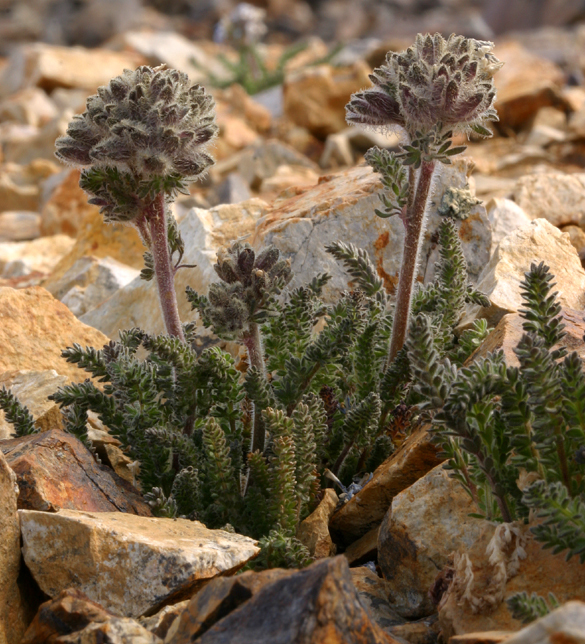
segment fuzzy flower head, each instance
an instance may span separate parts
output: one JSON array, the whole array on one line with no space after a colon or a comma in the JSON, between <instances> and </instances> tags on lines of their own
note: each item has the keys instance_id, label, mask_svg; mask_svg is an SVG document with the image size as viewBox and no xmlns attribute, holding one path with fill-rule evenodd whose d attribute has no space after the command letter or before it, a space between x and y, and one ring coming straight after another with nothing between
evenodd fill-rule
<instances>
[{"instance_id":1,"label":"fuzzy flower head","mask_svg":"<svg viewBox=\"0 0 585 644\"><path fill-rule=\"evenodd\" d=\"M217 134L213 100L200 85L190 85L186 74L161 66L153 68L143 65L134 71L126 70L107 85L99 88L97 94L88 98L86 111L74 117L68 127L66 135L56 140L56 155L61 161L83 169L80 185L93 197L89 202L100 206L107 219L114 221L129 221L135 218L150 196L161 191L172 197L175 191L185 189L185 183L193 180L214 162L206 147Z\"/></svg>"},{"instance_id":2,"label":"fuzzy flower head","mask_svg":"<svg viewBox=\"0 0 585 644\"><path fill-rule=\"evenodd\" d=\"M346 108L348 123L368 126L378 129L387 129L397 126L404 129L411 138L432 133L436 136L455 131L473 131L483 136L491 136L491 131L484 126L486 122L499 120L493 106L496 93L492 77L502 64L491 52L493 44L459 36L451 35L447 40L438 33L432 36L419 34L414 45L400 53L388 53L385 64L375 70L370 77L374 87L353 94Z\"/></svg>"}]
</instances>

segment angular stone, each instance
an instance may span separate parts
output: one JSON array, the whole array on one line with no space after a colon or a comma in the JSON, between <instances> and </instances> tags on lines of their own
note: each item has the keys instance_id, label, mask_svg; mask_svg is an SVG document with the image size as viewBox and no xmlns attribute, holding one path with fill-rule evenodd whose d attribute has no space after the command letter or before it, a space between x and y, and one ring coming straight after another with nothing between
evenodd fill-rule
<instances>
[{"instance_id":1,"label":"angular stone","mask_svg":"<svg viewBox=\"0 0 585 644\"><path fill-rule=\"evenodd\" d=\"M302 521L297 530L297 537L308 549L311 555L316 558L320 558L327 557L335 553L335 549L329 533L328 524L338 502L338 497L333 489L328 488L324 490L323 498L316 509L306 518Z\"/></svg>"},{"instance_id":2,"label":"angular stone","mask_svg":"<svg viewBox=\"0 0 585 644\"><path fill-rule=\"evenodd\" d=\"M381 206L377 192L382 188L378 175L369 168L360 166L321 178L317 187L297 190L296 195L276 200L268 214L260 219L251 242L256 247L275 244L292 262L293 278L289 286L293 288L303 285L320 272L327 272L333 277L324 288L324 298L329 302L347 287L348 277L342 266L325 251L325 245L335 240L348 241L367 251L388 291L393 292L397 284L404 241L404 227L398 216L383 220L374 213ZM438 210L447 188L463 188L467 182L467 175L470 169L468 160L462 159L440 169L434 187L421 254L418 279L426 282L433 277L435 261L439 255L432 238L441 220ZM457 224L471 279L475 280L489 259L491 236L485 207L477 205L466 220Z\"/></svg>"},{"instance_id":3,"label":"angular stone","mask_svg":"<svg viewBox=\"0 0 585 644\"><path fill-rule=\"evenodd\" d=\"M449 640L449 644L500 644L510 638L515 633L508 631L486 631L482 632L466 633L465 634L453 636Z\"/></svg>"},{"instance_id":4,"label":"angular stone","mask_svg":"<svg viewBox=\"0 0 585 644\"><path fill-rule=\"evenodd\" d=\"M34 287L18 290L6 287L0 287L0 344L3 348L0 354L0 372L15 370L29 370L44 371L53 369L58 373L75 382L81 382L86 379L87 373L73 364L67 363L61 356L61 351L76 342L83 346L103 347L109 340L105 335L79 321L67 307L55 299L42 287Z\"/></svg>"},{"instance_id":5,"label":"angular stone","mask_svg":"<svg viewBox=\"0 0 585 644\"><path fill-rule=\"evenodd\" d=\"M258 573L250 571L231 577L217 577L211 581L188 602L187 606L167 631L166 641L175 644L190 643L218 622L258 593L262 588L284 578L290 577L295 571L280 569L269 569Z\"/></svg>"},{"instance_id":6,"label":"angular stone","mask_svg":"<svg viewBox=\"0 0 585 644\"><path fill-rule=\"evenodd\" d=\"M458 571L439 604L439 620L444 638L473 632L498 630L519 631L523 625L512 617L505 600L519 592L526 591L546 597L551 591L561 604L572 599L585 596L585 564L581 564L575 556L568 563L562 554L553 554L551 550L546 550L531 536L530 525L512 524L513 528L518 530L519 540L512 534L510 539L504 536L503 558L491 553L491 558L504 563L505 571L491 563L486 549L491 542L496 544L495 550L501 550L502 538L494 539L496 530L506 530L506 526L494 524L484 521L484 531L471 547L458 549L457 556L467 556L468 564L465 559L461 560L466 570L463 578ZM525 557L521 551L517 560L514 554L519 544L525 552ZM539 639L521 639L522 642L542 641Z\"/></svg>"},{"instance_id":7,"label":"angular stone","mask_svg":"<svg viewBox=\"0 0 585 644\"><path fill-rule=\"evenodd\" d=\"M89 450L73 435L59 429L53 429L42 433L0 441L0 448L17 477L20 493L18 504L19 509L56 512L61 509L76 510L85 510L89 512L123 512L145 516L152 516L150 507L132 486L122 479L106 466L98 464Z\"/></svg>"},{"instance_id":8,"label":"angular stone","mask_svg":"<svg viewBox=\"0 0 585 644\"><path fill-rule=\"evenodd\" d=\"M466 364L487 356L488 353L500 350L503 351L506 363L510 366L519 366L519 361L515 354L514 350L524 333L522 325L526 321L518 314L508 314L503 316L498 324L470 357ZM583 340L585 333L584 312L565 308L561 312L566 334L559 346L565 346L569 353L576 351L582 360L585 360L585 344Z\"/></svg>"},{"instance_id":9,"label":"angular stone","mask_svg":"<svg viewBox=\"0 0 585 644\"><path fill-rule=\"evenodd\" d=\"M440 631L437 614L414 621L408 621L402 624L392 626L387 629L390 634L401 641L405 641L411 644L437 644L440 640Z\"/></svg>"},{"instance_id":10,"label":"angular stone","mask_svg":"<svg viewBox=\"0 0 585 644\"><path fill-rule=\"evenodd\" d=\"M585 231L578 226L574 225L570 225L561 227L562 232L568 234L572 245L576 249L579 256L581 260L582 264L585 259Z\"/></svg>"},{"instance_id":11,"label":"angular stone","mask_svg":"<svg viewBox=\"0 0 585 644\"><path fill-rule=\"evenodd\" d=\"M23 90L12 95L0 102L0 122L11 121L35 127L41 126L57 116L58 111L56 106L46 92L36 87L32 87Z\"/></svg>"},{"instance_id":12,"label":"angular stone","mask_svg":"<svg viewBox=\"0 0 585 644\"><path fill-rule=\"evenodd\" d=\"M15 242L6 242L0 243L0 273L4 278L18 277L38 272L41 278L52 270L71 249L75 241L67 235L53 235L48 237L43 237L31 241Z\"/></svg>"},{"instance_id":13,"label":"angular stone","mask_svg":"<svg viewBox=\"0 0 585 644\"><path fill-rule=\"evenodd\" d=\"M386 581L373 572L367 567L362 566L350 569L351 578L360 598L361 603L366 609L373 621L386 631L391 627L404 623L405 619L398 614L393 608L389 600L390 595L389 591L389 587Z\"/></svg>"},{"instance_id":14,"label":"angular stone","mask_svg":"<svg viewBox=\"0 0 585 644\"><path fill-rule=\"evenodd\" d=\"M532 219L543 218L558 227L570 224L585 226L585 174L567 174L555 172L557 173L540 173L527 175L519 178L514 191L514 200L526 213Z\"/></svg>"},{"instance_id":15,"label":"angular stone","mask_svg":"<svg viewBox=\"0 0 585 644\"><path fill-rule=\"evenodd\" d=\"M67 378L58 374L55 370L41 371L21 371L9 371L0 374L0 387L4 386L12 392L22 404L26 406L35 420L36 427L41 431L62 428L61 414L57 405L52 401L48 400L48 396L56 392L58 388L66 384ZM0 410L0 441L14 436L14 427L5 420L4 412Z\"/></svg>"},{"instance_id":16,"label":"angular stone","mask_svg":"<svg viewBox=\"0 0 585 644\"><path fill-rule=\"evenodd\" d=\"M16 211L21 210L34 212L38 209L39 195L39 190L37 186L29 184L21 184L18 180L19 178L11 173L2 172L0 175L0 202L2 210L12 210Z\"/></svg>"},{"instance_id":17,"label":"angular stone","mask_svg":"<svg viewBox=\"0 0 585 644\"><path fill-rule=\"evenodd\" d=\"M350 544L380 524L392 502L394 497L414 483L442 461L438 456L439 449L432 443L428 427L423 425L413 430L412 434L405 440L399 449L377 468L371 481L365 485L363 489L355 495L333 515L330 524L330 530L335 542Z\"/></svg>"},{"instance_id":18,"label":"angular stone","mask_svg":"<svg viewBox=\"0 0 585 644\"><path fill-rule=\"evenodd\" d=\"M273 644L291 644L302 641L311 644L397 644L395 640L374 623L362 605L352 581L346 560L341 556L317 562L306 569L292 573L287 572L272 583L264 585L260 590L204 632L197 640L200 644L241 644L255 642L269 642ZM186 629L167 634L166 644L186 644L193 641L200 630L194 632ZM281 573L285 571L268 571Z\"/></svg>"},{"instance_id":19,"label":"angular stone","mask_svg":"<svg viewBox=\"0 0 585 644\"><path fill-rule=\"evenodd\" d=\"M508 199L500 198L492 198L486 205L487 214L492 228L492 242L490 256L494 252L496 247L502 239L515 230L529 224L531 219L518 204Z\"/></svg>"},{"instance_id":20,"label":"angular stone","mask_svg":"<svg viewBox=\"0 0 585 644\"><path fill-rule=\"evenodd\" d=\"M550 644L561 642L580 644L585 641L585 601L568 601L567 603L529 625L508 639L509 644L531 644L535 643Z\"/></svg>"},{"instance_id":21,"label":"angular stone","mask_svg":"<svg viewBox=\"0 0 585 644\"><path fill-rule=\"evenodd\" d=\"M329 135L345 129L345 106L352 93L370 85L368 77L370 69L362 60L349 67L337 68L330 65L321 65L304 68L287 74L283 85L284 99L284 113L291 122L306 129L319 138L324 139Z\"/></svg>"},{"instance_id":22,"label":"angular stone","mask_svg":"<svg viewBox=\"0 0 585 644\"><path fill-rule=\"evenodd\" d=\"M164 640L176 620L183 614L191 600L184 600L176 604L166 606L159 611L154 615L147 617L141 617L138 621L144 628L163 640ZM205 588L214 583L213 579ZM219 578L222 579L233 579L231 578Z\"/></svg>"},{"instance_id":23,"label":"angular stone","mask_svg":"<svg viewBox=\"0 0 585 644\"><path fill-rule=\"evenodd\" d=\"M4 96L28 87L39 87L49 92L57 87L90 89L95 91L98 86L105 85L114 77L120 75L124 69L134 69L145 60L139 55L131 52L116 52L103 49L87 49L80 47L63 47L40 43L31 43L14 50L5 69L0 77L0 96Z\"/></svg>"},{"instance_id":24,"label":"angular stone","mask_svg":"<svg viewBox=\"0 0 585 644\"><path fill-rule=\"evenodd\" d=\"M46 285L51 293L62 302L78 317L100 304L118 290L124 287L139 275L140 271L109 257L99 258L88 256L80 259L65 273L61 279Z\"/></svg>"},{"instance_id":25,"label":"angular stone","mask_svg":"<svg viewBox=\"0 0 585 644\"><path fill-rule=\"evenodd\" d=\"M99 604L91 600L78 589L68 588L59 593L56 597L42 604L23 637L21 644L42 644L46 642L53 643L56 638L83 630L87 626L93 623L103 623L112 618L114 614L106 610Z\"/></svg>"},{"instance_id":26,"label":"angular stone","mask_svg":"<svg viewBox=\"0 0 585 644\"><path fill-rule=\"evenodd\" d=\"M162 640L147 630L133 619L126 618L113 617L106 622L89 625L79 632L64 636L59 638L59 644L100 644L105 641L108 644L126 644L130 642L133 644L162 644Z\"/></svg>"},{"instance_id":27,"label":"angular stone","mask_svg":"<svg viewBox=\"0 0 585 644\"><path fill-rule=\"evenodd\" d=\"M4 455L0 451L0 533L2 537L0 541L0 644L19 644L23 634L32 616L28 615L26 599L19 588L18 581L21 564L20 541L20 530L17 509L17 501L19 492L16 476L5 459Z\"/></svg>"},{"instance_id":28,"label":"angular stone","mask_svg":"<svg viewBox=\"0 0 585 644\"><path fill-rule=\"evenodd\" d=\"M192 310L185 294L186 285L190 286L199 293L206 294L210 283L218 278L213 268L217 258L217 250L252 230L259 217L267 212L267 204L259 199L253 199L239 204L217 206L209 210L194 208L184 215L178 223L185 245L184 263L197 266L193 269L185 269L178 272L175 281L180 317L183 322L196 319L196 314ZM146 282L140 279L136 279L118 291L105 302L82 316L82 321L113 336L121 329L127 329L138 325L149 333L162 333L164 328L155 282Z\"/></svg>"},{"instance_id":29,"label":"angular stone","mask_svg":"<svg viewBox=\"0 0 585 644\"><path fill-rule=\"evenodd\" d=\"M460 328L467 326L476 318L485 318L491 326L496 325L505 314L517 312L522 306L520 285L533 262L545 261L554 276L561 306L580 310L585 308L585 272L576 251L572 245L568 236L544 219L536 219L526 226L513 231L502 240L478 279L477 288L490 298L491 305L488 309L477 306L469 306L460 324Z\"/></svg>"},{"instance_id":30,"label":"angular stone","mask_svg":"<svg viewBox=\"0 0 585 644\"><path fill-rule=\"evenodd\" d=\"M371 561L377 560L378 548L378 536L380 527L376 526L356 541L346 548L343 554L346 558L351 566L359 566Z\"/></svg>"},{"instance_id":31,"label":"angular stone","mask_svg":"<svg viewBox=\"0 0 585 644\"><path fill-rule=\"evenodd\" d=\"M40 234L40 216L37 212L23 211L5 211L0 213L0 241L15 241L30 240L38 238Z\"/></svg>"},{"instance_id":32,"label":"angular stone","mask_svg":"<svg viewBox=\"0 0 585 644\"><path fill-rule=\"evenodd\" d=\"M94 513L65 510L55 513L20 510L24 557L27 566L43 591L53 598L65 588L77 588L108 610L127 617L136 617L157 611L165 604L174 603L192 595L205 583L216 576L233 574L260 551L251 538L216 530L209 530L199 522L145 517L119 512ZM77 544L75 549L70 548L72 543Z\"/></svg>"},{"instance_id":33,"label":"angular stone","mask_svg":"<svg viewBox=\"0 0 585 644\"><path fill-rule=\"evenodd\" d=\"M469 517L469 513L476 511L476 507L461 485L449 476L443 465L439 465L394 498L381 526L378 539L378 563L387 582L389 593L393 601L392 608L405 618L414 619L428 616L436 610L428 593L438 573L447 565L449 555L460 546L471 546L483 530L483 522Z\"/></svg>"},{"instance_id":34,"label":"angular stone","mask_svg":"<svg viewBox=\"0 0 585 644\"><path fill-rule=\"evenodd\" d=\"M290 188L293 188L317 185L319 177L317 173L310 169L302 166L292 166L284 165L277 168L273 176L263 180L258 190L263 196L267 193L273 193L277 194Z\"/></svg>"},{"instance_id":35,"label":"angular stone","mask_svg":"<svg viewBox=\"0 0 585 644\"><path fill-rule=\"evenodd\" d=\"M542 107L563 105L560 89L564 83L564 75L562 70L552 62L531 53L519 44L511 40L497 45L494 52L498 58L506 63L494 77L497 93L495 106L502 125L510 127L523 127Z\"/></svg>"}]
</instances>

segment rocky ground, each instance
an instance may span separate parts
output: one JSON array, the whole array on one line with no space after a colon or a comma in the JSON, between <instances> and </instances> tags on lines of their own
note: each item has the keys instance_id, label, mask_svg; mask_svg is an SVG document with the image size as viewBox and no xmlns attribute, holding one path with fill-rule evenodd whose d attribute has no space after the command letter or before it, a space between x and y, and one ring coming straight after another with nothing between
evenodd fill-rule
<instances>
[{"instance_id":1,"label":"rocky ground","mask_svg":"<svg viewBox=\"0 0 585 644\"><path fill-rule=\"evenodd\" d=\"M343 505L331 489L298 533L318 561L305 570L235 573L259 553L257 543L245 536L209 529L198 522L155 518L136 487L134 465L96 417L90 417L90 438L101 462L63 428L59 411L46 397L64 383L84 380L84 372L60 358L61 349L74 343L100 347L121 330L139 325L148 332L164 331L153 283L140 280L144 249L134 230L120 225L107 226L78 186L79 171L62 167L54 158L54 142L94 90L127 67L165 63L208 85L208 74L229 82L230 72L217 56L236 60L234 51L209 39L220 10L214 3L176 3L176 16L159 13L161 2L141 9L137 0L110 3L80 3L89 14L79 19L66 2L37 2L34 16L54 16L56 5L67 19L27 21L27 3L8 3L0 21L5 56L0 62L0 379L31 411L43 433L17 439L0 411L0 644L81 643L177 644L187 642L434 643L584 641L585 635L585 566L541 550L525 529L496 538L528 553L517 566L497 564L485 552L498 527L470 516L472 502L444 470L427 428L419 425L362 489ZM297 286L324 269L334 275L324 294L330 299L347 285L343 273L324 250L325 243L341 238L367 249L390 293L396 287L403 236L401 221L376 218L380 180L362 160L370 146L396 147L397 138L345 127L344 107L352 93L367 86L370 69L382 62L386 51L410 44L407 29L393 30L396 16L413 30L444 27L478 37L496 37L496 55L507 64L497 75L499 125L494 139L470 142L465 156L441 172L434 190L419 277L426 284L433 276L439 203L447 186L469 186L482 201L458 230L473 282L492 299L491 309L468 308L462 328L482 314L495 329L474 356L502 347L509 365L517 360L512 350L521 334L519 284L531 262L545 260L555 275L568 334L567 345L585 358L583 311L585 307L585 26L549 26L577 19L584 8L579 2L539 2L531 14L521 2L509 2L508 13L473 2L425 2L351 3L355 21L344 18L349 2L274 2L267 7L275 36L260 48L269 61L277 60L289 41L310 31L307 47L286 62L283 82L252 97L239 85L213 89L220 132L214 152L217 162L206 177L177 200L174 213L186 245L184 263L197 265L177 274L176 284L182 321L196 319L183 293L187 284L203 294L212 281L217 250L239 237L258 248L272 242L291 260ZM565 606L526 628L510 616L503 599L520 590L555 595ZM440 579L465 553L473 563L470 583L440 593ZM511 35L499 35L509 24L534 28ZM324 64L333 40L346 43Z\"/></svg>"}]
</instances>

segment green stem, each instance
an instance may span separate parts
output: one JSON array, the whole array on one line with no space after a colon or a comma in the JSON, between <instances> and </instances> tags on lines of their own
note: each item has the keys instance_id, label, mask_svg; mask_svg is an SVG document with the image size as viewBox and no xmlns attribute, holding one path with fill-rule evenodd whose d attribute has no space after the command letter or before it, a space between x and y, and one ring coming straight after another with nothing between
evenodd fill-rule
<instances>
[{"instance_id":1,"label":"green stem","mask_svg":"<svg viewBox=\"0 0 585 644\"><path fill-rule=\"evenodd\" d=\"M287 408L287 416L291 416L306 390L309 386L313 378L319 370L321 366L319 363L315 363L311 370L304 380L299 389L299 393L296 402L290 404Z\"/></svg>"},{"instance_id":2,"label":"green stem","mask_svg":"<svg viewBox=\"0 0 585 644\"><path fill-rule=\"evenodd\" d=\"M261 338L259 325L254 322L250 322L248 331L243 335L243 342L247 350L250 365L256 368L261 375L266 379L266 370L263 355ZM259 451L260 453L264 453L265 439L265 427L261 415L261 410L256 408L256 404L254 403L254 417L253 432L251 444L251 452Z\"/></svg>"},{"instance_id":3,"label":"green stem","mask_svg":"<svg viewBox=\"0 0 585 644\"><path fill-rule=\"evenodd\" d=\"M410 198L404 222L406 231L398 286L390 347L387 364L390 365L404 344L407 334L410 316L411 301L422 240L427 202L435 165L435 161L423 161L420 169L418 183L414 197ZM414 173L410 173L411 181Z\"/></svg>"},{"instance_id":4,"label":"green stem","mask_svg":"<svg viewBox=\"0 0 585 644\"><path fill-rule=\"evenodd\" d=\"M185 339L179 315L177 300L174 284L174 273L168 241L166 204L163 193L159 193L145 214L151 246L160 305L167 333L178 338L184 343Z\"/></svg>"}]
</instances>

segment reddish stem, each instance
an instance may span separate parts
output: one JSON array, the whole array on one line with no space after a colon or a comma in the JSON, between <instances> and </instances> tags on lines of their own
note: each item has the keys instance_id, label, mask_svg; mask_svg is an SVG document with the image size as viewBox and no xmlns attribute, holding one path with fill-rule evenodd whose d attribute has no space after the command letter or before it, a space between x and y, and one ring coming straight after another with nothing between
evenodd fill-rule
<instances>
[{"instance_id":1,"label":"reddish stem","mask_svg":"<svg viewBox=\"0 0 585 644\"><path fill-rule=\"evenodd\" d=\"M409 324L412 296L422 241L427 201L435 165L434 161L423 161L421 166L415 195L408 207L405 220L405 237L402 260L399 278L388 361L389 366L403 346L406 338ZM413 181L413 173L411 172L410 177Z\"/></svg>"},{"instance_id":2,"label":"reddish stem","mask_svg":"<svg viewBox=\"0 0 585 644\"><path fill-rule=\"evenodd\" d=\"M160 304L166 329L169 335L177 337L183 342L185 341L179 314L176 294L174 284L174 273L168 241L166 205L163 193L159 193L146 213L146 218L151 244L150 249L152 253Z\"/></svg>"}]
</instances>

